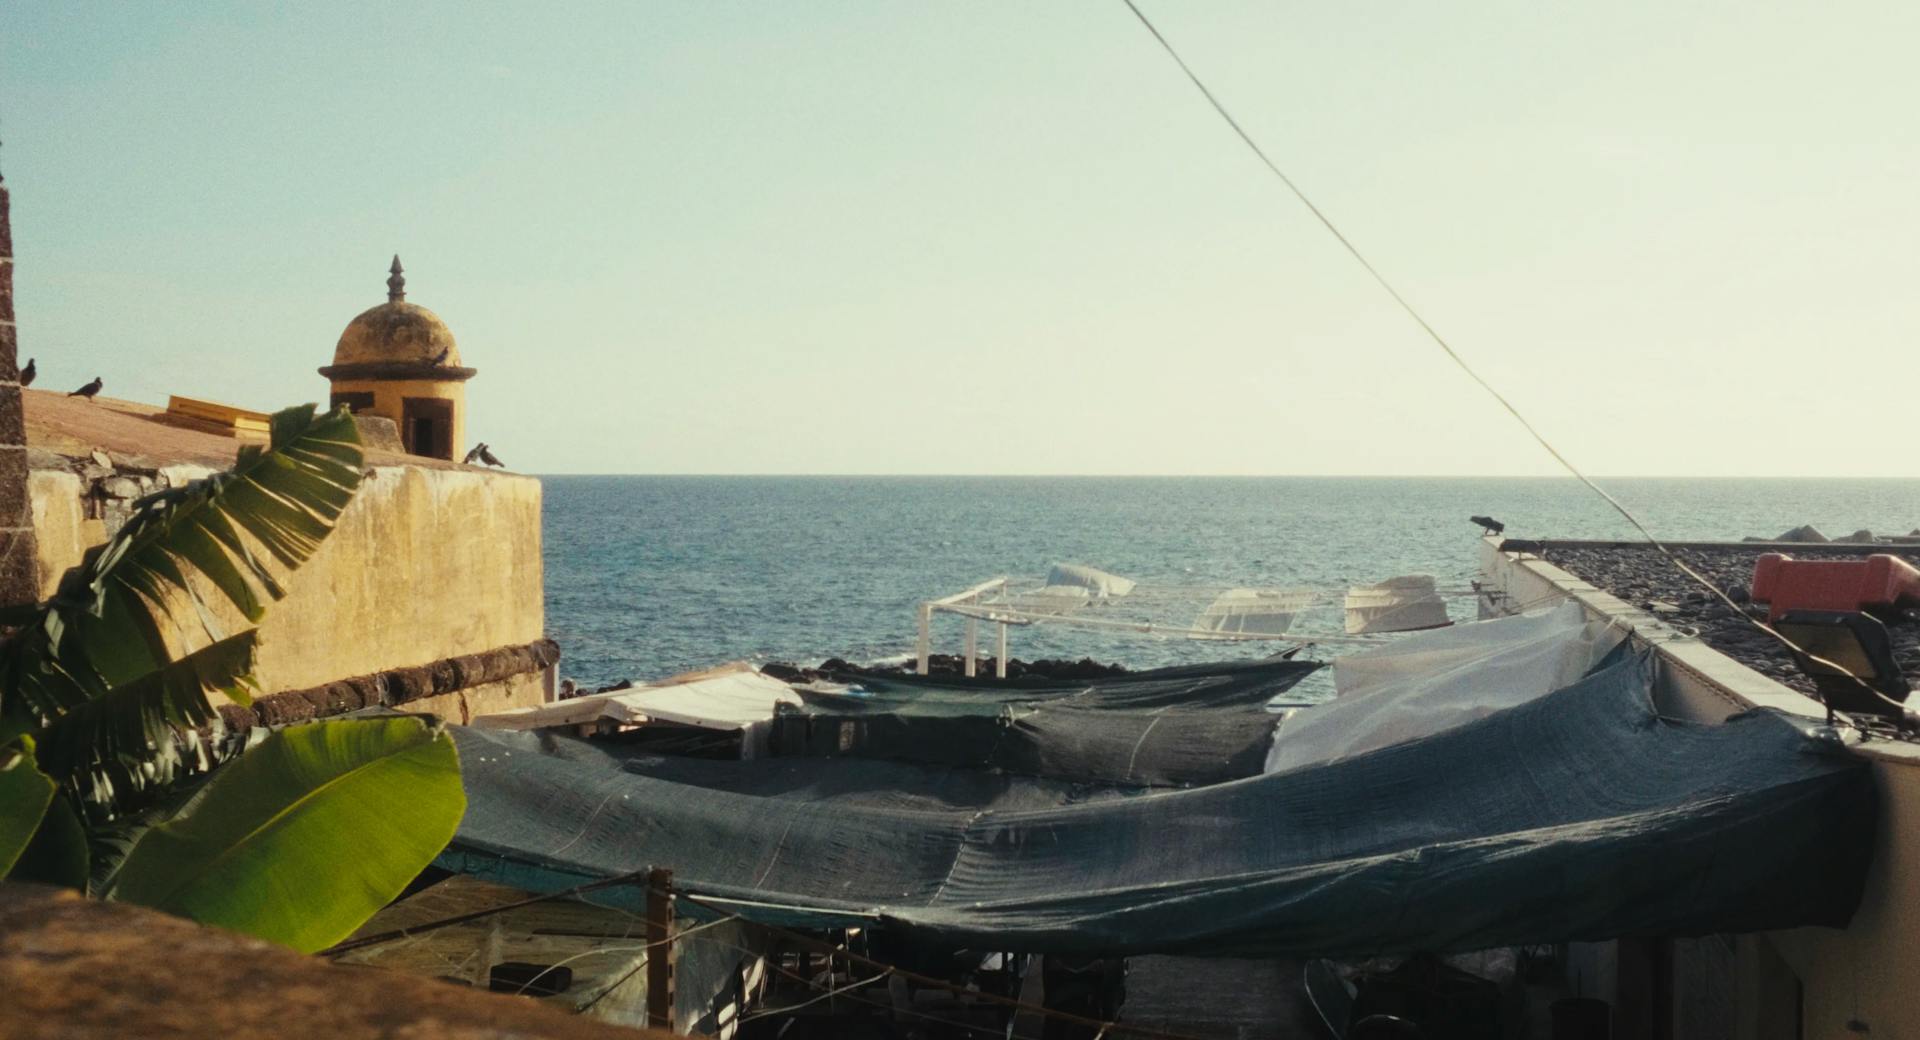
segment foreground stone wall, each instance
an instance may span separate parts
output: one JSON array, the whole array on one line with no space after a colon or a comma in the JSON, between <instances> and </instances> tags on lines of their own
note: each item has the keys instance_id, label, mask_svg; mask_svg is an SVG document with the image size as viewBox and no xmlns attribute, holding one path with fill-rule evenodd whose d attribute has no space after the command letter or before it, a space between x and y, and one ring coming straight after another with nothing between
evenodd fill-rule
<instances>
[{"instance_id":1,"label":"foreground stone wall","mask_svg":"<svg viewBox=\"0 0 1920 1040\"><path fill-rule=\"evenodd\" d=\"M264 693L305 690L375 673L387 673L536 644L544 637L543 579L540 546L541 485L536 478L449 467L385 465L373 467L327 543L290 579L288 598L271 606L262 625L256 673ZM109 535L119 500L110 495L126 475L92 479L69 468L36 470L31 481L40 588L49 594L66 571ZM480 677L487 690L465 698L470 710L479 695L488 711L540 703L547 698L540 670L523 675ZM447 718L460 720L463 702L444 684L401 698L410 710L447 710Z\"/></svg>"},{"instance_id":2,"label":"foreground stone wall","mask_svg":"<svg viewBox=\"0 0 1920 1040\"><path fill-rule=\"evenodd\" d=\"M626 1028L567 1013L536 1000L397 972L338 966L254 939L123 903L89 899L40 885L0 884L0 1035L13 1040L69 1040L80 1037L212 1037L260 1040L642 1040L673 1037L670 1033ZM302 887L293 884L280 897L298 899Z\"/></svg>"}]
</instances>

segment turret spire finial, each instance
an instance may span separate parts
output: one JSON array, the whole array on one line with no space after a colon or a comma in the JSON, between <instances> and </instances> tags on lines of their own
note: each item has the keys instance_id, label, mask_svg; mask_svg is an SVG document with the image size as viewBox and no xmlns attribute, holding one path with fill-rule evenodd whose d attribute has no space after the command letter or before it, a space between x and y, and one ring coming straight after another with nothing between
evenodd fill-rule
<instances>
[{"instance_id":1,"label":"turret spire finial","mask_svg":"<svg viewBox=\"0 0 1920 1040\"><path fill-rule=\"evenodd\" d=\"M405 298L405 280L403 276L403 268L397 253L393 259L390 269L390 276L387 281L389 292L389 302L402 302Z\"/></svg>"}]
</instances>

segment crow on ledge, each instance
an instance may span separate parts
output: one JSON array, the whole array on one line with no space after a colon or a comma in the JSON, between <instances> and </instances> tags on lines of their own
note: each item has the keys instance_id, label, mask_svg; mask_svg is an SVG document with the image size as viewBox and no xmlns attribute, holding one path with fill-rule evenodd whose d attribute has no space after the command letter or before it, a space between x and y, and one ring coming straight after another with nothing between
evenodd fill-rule
<instances>
[{"instance_id":1,"label":"crow on ledge","mask_svg":"<svg viewBox=\"0 0 1920 1040\"><path fill-rule=\"evenodd\" d=\"M1490 517L1482 515L1477 515L1469 518L1471 522L1482 526L1484 534L1497 535L1504 533L1504 524Z\"/></svg>"},{"instance_id":2,"label":"crow on ledge","mask_svg":"<svg viewBox=\"0 0 1920 1040\"><path fill-rule=\"evenodd\" d=\"M77 390L69 393L68 397L79 396L92 400L100 391L103 387L103 380L96 376L93 380Z\"/></svg>"}]
</instances>

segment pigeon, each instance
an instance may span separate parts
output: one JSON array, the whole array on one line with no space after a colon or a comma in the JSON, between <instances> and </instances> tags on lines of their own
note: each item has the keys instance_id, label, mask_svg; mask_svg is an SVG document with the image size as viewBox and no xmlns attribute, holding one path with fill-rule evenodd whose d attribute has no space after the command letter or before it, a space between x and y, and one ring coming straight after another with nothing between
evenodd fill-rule
<instances>
[{"instance_id":1,"label":"pigeon","mask_svg":"<svg viewBox=\"0 0 1920 1040\"><path fill-rule=\"evenodd\" d=\"M495 467L504 468L504 464L496 457L491 453L490 446L483 442L478 445L478 450L481 461L490 466Z\"/></svg>"},{"instance_id":2,"label":"pigeon","mask_svg":"<svg viewBox=\"0 0 1920 1040\"><path fill-rule=\"evenodd\" d=\"M473 465L480 457L486 445L482 442L476 444L465 456L461 462L465 465Z\"/></svg>"},{"instance_id":3,"label":"pigeon","mask_svg":"<svg viewBox=\"0 0 1920 1040\"><path fill-rule=\"evenodd\" d=\"M1504 524L1487 516L1477 515L1469 518L1471 522L1480 525L1485 533L1491 535L1498 535L1504 532Z\"/></svg>"},{"instance_id":4,"label":"pigeon","mask_svg":"<svg viewBox=\"0 0 1920 1040\"><path fill-rule=\"evenodd\" d=\"M36 377L37 373L35 358L30 358L27 364L19 373L19 385L23 388L30 386Z\"/></svg>"},{"instance_id":5,"label":"pigeon","mask_svg":"<svg viewBox=\"0 0 1920 1040\"><path fill-rule=\"evenodd\" d=\"M68 393L68 397L80 396L92 400L100 391L103 387L103 380L97 375L93 380L75 391Z\"/></svg>"},{"instance_id":6,"label":"pigeon","mask_svg":"<svg viewBox=\"0 0 1920 1040\"><path fill-rule=\"evenodd\" d=\"M430 365L434 367L442 366L446 361L450 353L450 348L444 348L431 360Z\"/></svg>"}]
</instances>

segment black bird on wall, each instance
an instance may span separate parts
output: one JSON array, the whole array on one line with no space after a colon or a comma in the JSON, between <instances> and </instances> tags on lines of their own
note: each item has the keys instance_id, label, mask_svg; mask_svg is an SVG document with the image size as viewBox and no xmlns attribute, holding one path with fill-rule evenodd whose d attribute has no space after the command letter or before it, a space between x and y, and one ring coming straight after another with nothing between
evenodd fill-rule
<instances>
[{"instance_id":1,"label":"black bird on wall","mask_svg":"<svg viewBox=\"0 0 1920 1040\"><path fill-rule=\"evenodd\" d=\"M30 386L37 375L36 362L34 358L30 358L26 366L19 372L19 385L23 388Z\"/></svg>"},{"instance_id":2,"label":"black bird on wall","mask_svg":"<svg viewBox=\"0 0 1920 1040\"><path fill-rule=\"evenodd\" d=\"M1497 535L1504 533L1504 524L1487 516L1477 515L1469 518L1471 522L1482 526L1484 534Z\"/></svg>"},{"instance_id":3,"label":"black bird on wall","mask_svg":"<svg viewBox=\"0 0 1920 1040\"><path fill-rule=\"evenodd\" d=\"M68 393L68 397L80 396L91 400L103 389L103 380L97 375L93 380L75 391Z\"/></svg>"},{"instance_id":4,"label":"black bird on wall","mask_svg":"<svg viewBox=\"0 0 1920 1040\"><path fill-rule=\"evenodd\" d=\"M443 348L432 360L430 363L433 367L440 367L445 363L450 353L450 348Z\"/></svg>"},{"instance_id":5,"label":"black bird on wall","mask_svg":"<svg viewBox=\"0 0 1920 1040\"><path fill-rule=\"evenodd\" d=\"M473 465L479 458L485 446L483 442L475 445L463 458L462 464L467 465Z\"/></svg>"},{"instance_id":6,"label":"black bird on wall","mask_svg":"<svg viewBox=\"0 0 1920 1040\"><path fill-rule=\"evenodd\" d=\"M488 444L481 442L477 448L479 455L481 461L490 466L504 468L504 464L496 457L492 453Z\"/></svg>"}]
</instances>

